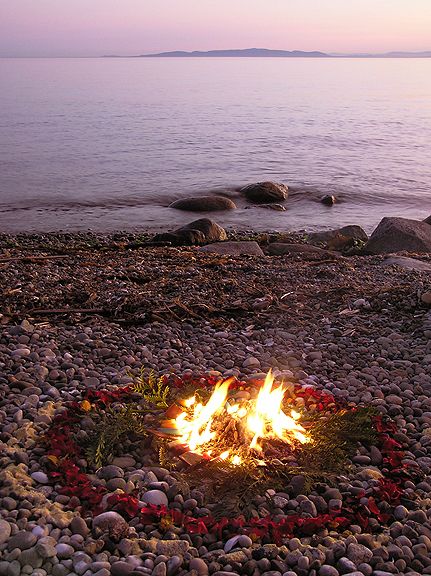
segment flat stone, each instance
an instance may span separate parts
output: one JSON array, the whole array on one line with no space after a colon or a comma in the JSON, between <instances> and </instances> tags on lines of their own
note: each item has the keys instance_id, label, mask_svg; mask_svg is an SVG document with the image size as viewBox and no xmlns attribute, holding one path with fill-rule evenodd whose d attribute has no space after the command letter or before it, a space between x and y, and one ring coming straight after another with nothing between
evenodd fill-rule
<instances>
[{"instance_id":1,"label":"flat stone","mask_svg":"<svg viewBox=\"0 0 431 576\"><path fill-rule=\"evenodd\" d=\"M400 256L389 256L383 260L382 264L386 266L394 265L404 269L410 270L427 271L431 271L431 264L418 259L408 257Z\"/></svg>"},{"instance_id":2,"label":"flat stone","mask_svg":"<svg viewBox=\"0 0 431 576\"><path fill-rule=\"evenodd\" d=\"M25 531L21 531L12 537L8 542L7 547L9 551L13 550L17 548L21 550L25 550L32 547L37 541L37 537L31 532Z\"/></svg>"},{"instance_id":3,"label":"flat stone","mask_svg":"<svg viewBox=\"0 0 431 576\"><path fill-rule=\"evenodd\" d=\"M120 468L130 468L135 466L136 464L136 460L131 456L123 456L119 457L113 458L112 465L116 466Z\"/></svg>"},{"instance_id":4,"label":"flat stone","mask_svg":"<svg viewBox=\"0 0 431 576\"><path fill-rule=\"evenodd\" d=\"M114 563L111 565L111 576L128 576L134 569L133 565L123 561L119 561Z\"/></svg>"},{"instance_id":5,"label":"flat stone","mask_svg":"<svg viewBox=\"0 0 431 576\"><path fill-rule=\"evenodd\" d=\"M228 198L221 196L199 196L197 197L190 197L177 200L168 206L172 208L189 211L212 211L231 210L237 208L234 202Z\"/></svg>"},{"instance_id":6,"label":"flat stone","mask_svg":"<svg viewBox=\"0 0 431 576\"><path fill-rule=\"evenodd\" d=\"M7 541L10 536L11 532L11 525L6 521L2 519L0 519L0 545Z\"/></svg>"},{"instance_id":7,"label":"flat stone","mask_svg":"<svg viewBox=\"0 0 431 576\"><path fill-rule=\"evenodd\" d=\"M295 244L280 242L275 242L268 245L266 251L269 256L280 256L284 255L299 256L308 256L319 257L323 259L330 258L339 258L338 255L330 251L315 246L304 244Z\"/></svg>"},{"instance_id":8,"label":"flat stone","mask_svg":"<svg viewBox=\"0 0 431 576\"><path fill-rule=\"evenodd\" d=\"M227 241L225 242L219 242L203 246L199 248L199 251L204 252L215 253L229 255L246 255L259 256L263 257L264 253L256 241Z\"/></svg>"},{"instance_id":9,"label":"flat stone","mask_svg":"<svg viewBox=\"0 0 431 576\"><path fill-rule=\"evenodd\" d=\"M164 555L169 557L174 556L183 556L188 551L190 547L190 543L185 540L158 540L156 546L156 551L158 555Z\"/></svg>"}]
</instances>

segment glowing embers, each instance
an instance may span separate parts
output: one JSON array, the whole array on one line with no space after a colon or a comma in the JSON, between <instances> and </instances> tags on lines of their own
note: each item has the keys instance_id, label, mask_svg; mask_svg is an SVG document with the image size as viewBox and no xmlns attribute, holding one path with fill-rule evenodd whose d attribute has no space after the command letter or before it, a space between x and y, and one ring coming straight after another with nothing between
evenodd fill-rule
<instances>
[{"instance_id":1,"label":"glowing embers","mask_svg":"<svg viewBox=\"0 0 431 576\"><path fill-rule=\"evenodd\" d=\"M209 399L205 403L197 400L195 396L181 402L184 408L174 421L174 427L180 442L188 447L190 451L211 458L218 458L229 462L234 465L241 465L250 457L265 460L265 448L269 442L293 445L310 441L306 431L300 423L300 414L292 409L287 415L283 410L283 403L286 389L283 384L274 387L274 376L269 372L262 387L254 398L247 394L240 397L230 395L229 389L232 379L227 380L216 385Z\"/></svg>"}]
</instances>

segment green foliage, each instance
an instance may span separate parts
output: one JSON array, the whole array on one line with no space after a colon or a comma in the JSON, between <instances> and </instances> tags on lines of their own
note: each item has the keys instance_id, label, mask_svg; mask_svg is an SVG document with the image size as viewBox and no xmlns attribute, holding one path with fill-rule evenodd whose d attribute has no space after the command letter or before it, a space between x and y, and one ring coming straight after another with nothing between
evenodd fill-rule
<instances>
[{"instance_id":1,"label":"green foliage","mask_svg":"<svg viewBox=\"0 0 431 576\"><path fill-rule=\"evenodd\" d=\"M113 455L120 439L123 435L131 433L143 436L146 435L146 427L144 421L145 413L139 410L133 405L127 405L117 412L109 410L104 414L97 428L98 431L87 447L86 452L87 459L91 465L99 468L105 464Z\"/></svg>"},{"instance_id":2,"label":"green foliage","mask_svg":"<svg viewBox=\"0 0 431 576\"><path fill-rule=\"evenodd\" d=\"M376 414L375 409L371 408L360 407L354 410L342 410L325 418L318 414L309 430L313 443L303 445L297 454L299 465L310 473L328 473L341 471L345 465L346 460L357 448L359 443L369 445L376 439L376 435L372 420L372 416Z\"/></svg>"},{"instance_id":3,"label":"green foliage","mask_svg":"<svg viewBox=\"0 0 431 576\"><path fill-rule=\"evenodd\" d=\"M144 368L142 368L139 376L135 377L131 375L135 380L131 386L132 391L139 394L150 404L158 408L168 408L168 398L170 391L169 386L165 384L164 378L157 376L154 370L151 370L147 378L144 373Z\"/></svg>"}]
</instances>

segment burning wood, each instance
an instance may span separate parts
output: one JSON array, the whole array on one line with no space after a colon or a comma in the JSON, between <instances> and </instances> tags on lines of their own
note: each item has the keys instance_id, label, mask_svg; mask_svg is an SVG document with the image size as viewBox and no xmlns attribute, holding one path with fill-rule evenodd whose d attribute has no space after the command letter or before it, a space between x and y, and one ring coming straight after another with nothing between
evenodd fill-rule
<instances>
[{"instance_id":1,"label":"burning wood","mask_svg":"<svg viewBox=\"0 0 431 576\"><path fill-rule=\"evenodd\" d=\"M300 414L292 409L288 415L283 411L282 406L286 388L282 383L274 388L274 376L269 372L262 387L256 397L250 399L248 395L234 398L229 397L229 389L232 379L225 380L216 385L212 394L206 403L200 401L194 396L180 402L184 409L175 417L168 421L163 421L163 432L169 431L178 438L178 443L187 447L189 452L199 455L203 458L225 460L233 465L239 465L251 459L263 464L267 453L276 457L286 452L287 447L293 448L297 443L304 444L311 441L305 429L300 423ZM170 408L168 413L173 416L177 411Z\"/></svg>"}]
</instances>

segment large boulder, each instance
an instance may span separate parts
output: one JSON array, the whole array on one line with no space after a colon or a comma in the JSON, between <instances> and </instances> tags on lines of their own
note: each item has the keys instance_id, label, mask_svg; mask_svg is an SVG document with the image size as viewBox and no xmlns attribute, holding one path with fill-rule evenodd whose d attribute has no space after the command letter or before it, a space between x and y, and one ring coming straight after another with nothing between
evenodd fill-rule
<instances>
[{"instance_id":1,"label":"large boulder","mask_svg":"<svg viewBox=\"0 0 431 576\"><path fill-rule=\"evenodd\" d=\"M188 211L215 211L236 209L235 203L228 198L217 196L201 196L199 197L191 197L178 200L169 205L172 208Z\"/></svg>"},{"instance_id":2,"label":"large boulder","mask_svg":"<svg viewBox=\"0 0 431 576\"><path fill-rule=\"evenodd\" d=\"M431 227L428 223L399 217L385 217L381 221L371 236L364 248L364 253L371 254L393 253L403 251L417 253L427 253L431 252Z\"/></svg>"},{"instance_id":3,"label":"large boulder","mask_svg":"<svg viewBox=\"0 0 431 576\"><path fill-rule=\"evenodd\" d=\"M288 186L279 183L269 182L261 182L245 186L240 191L250 202L260 203L279 202L287 199L288 195Z\"/></svg>"},{"instance_id":4,"label":"large boulder","mask_svg":"<svg viewBox=\"0 0 431 576\"><path fill-rule=\"evenodd\" d=\"M424 220L422 221L430 225L431 223L431 215L429 216Z\"/></svg>"},{"instance_id":5,"label":"large boulder","mask_svg":"<svg viewBox=\"0 0 431 576\"><path fill-rule=\"evenodd\" d=\"M192 222L172 232L156 234L151 241L161 243L169 243L176 246L183 245L189 245L204 244L208 242L214 242L226 240L227 236L225 230L215 222L207 218L203 218Z\"/></svg>"},{"instance_id":6,"label":"large boulder","mask_svg":"<svg viewBox=\"0 0 431 576\"><path fill-rule=\"evenodd\" d=\"M195 230L199 231L204 234L206 242L213 242L222 241L227 239L227 235L224 229L215 222L211 220L206 218L202 218L194 221L180 228L179 231L184 230Z\"/></svg>"},{"instance_id":7,"label":"large boulder","mask_svg":"<svg viewBox=\"0 0 431 576\"><path fill-rule=\"evenodd\" d=\"M228 242L215 243L203 246L199 248L200 251L205 252L232 255L243 255L264 256L264 253L256 241L232 241Z\"/></svg>"},{"instance_id":8,"label":"large boulder","mask_svg":"<svg viewBox=\"0 0 431 576\"><path fill-rule=\"evenodd\" d=\"M331 230L307 234L307 241L311 244L316 245L322 245L329 249L338 250L343 250L351 247L358 243L362 243L367 241L368 237L365 231L360 226L354 225L350 225Z\"/></svg>"}]
</instances>

